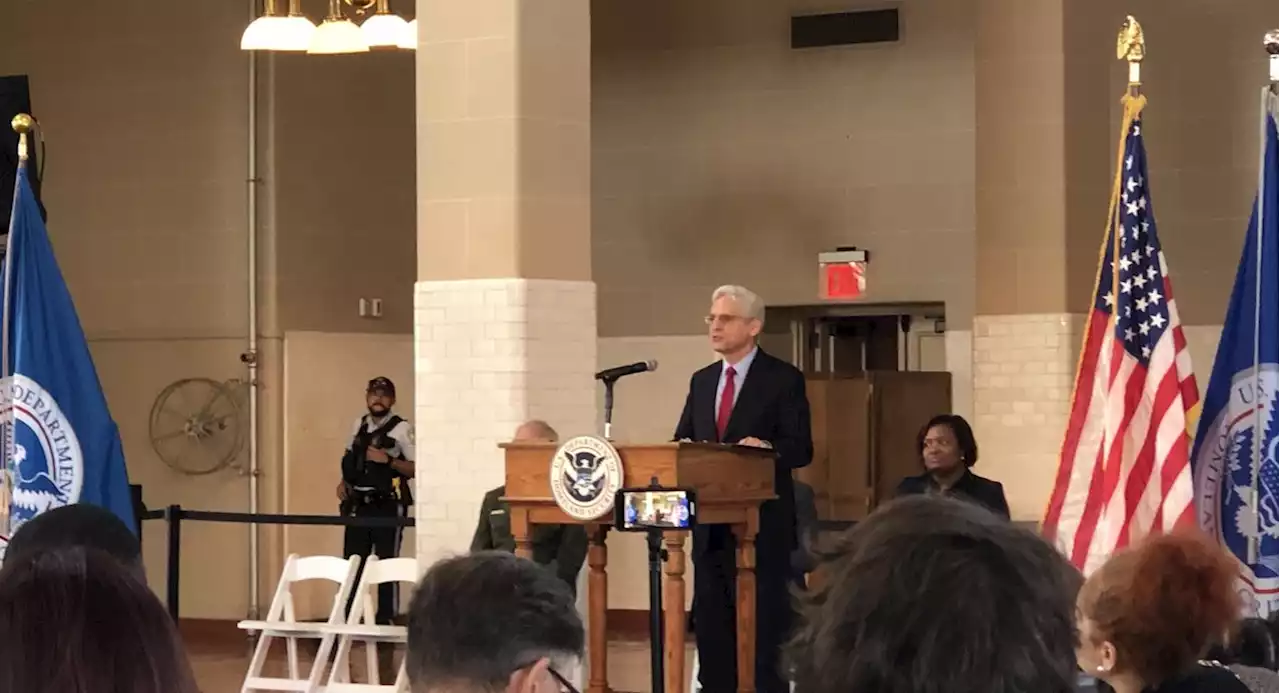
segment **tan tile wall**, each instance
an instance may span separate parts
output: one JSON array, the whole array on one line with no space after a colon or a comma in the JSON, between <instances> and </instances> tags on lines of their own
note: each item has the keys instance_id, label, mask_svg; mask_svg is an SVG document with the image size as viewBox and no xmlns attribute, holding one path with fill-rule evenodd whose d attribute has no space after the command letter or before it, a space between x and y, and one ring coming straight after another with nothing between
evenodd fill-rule
<instances>
[{"instance_id":1,"label":"tan tile wall","mask_svg":"<svg viewBox=\"0 0 1280 693\"><path fill-rule=\"evenodd\" d=\"M286 332L284 343L283 411L285 424L283 446L283 512L302 514L333 514L337 512L335 491L342 454L349 441L354 420L365 413L364 389L370 378L388 376L397 386L396 412L413 422L415 412L412 334ZM283 529L283 552L303 555L342 555L344 531L341 527L290 526ZM296 600L300 618L327 616L326 590L302 593ZM401 541L404 553L412 556L416 546L413 528L408 530ZM277 575L271 575L270 584L274 586Z\"/></svg>"},{"instance_id":2,"label":"tan tile wall","mask_svg":"<svg viewBox=\"0 0 1280 693\"><path fill-rule=\"evenodd\" d=\"M269 202L275 214L270 218L276 263L276 284L281 330L409 333L412 329L412 284L416 275L415 163L414 57L406 52L385 52L356 56L275 55L265 60L271 107L263 126ZM357 305L361 298L382 298L383 318L360 318Z\"/></svg>"},{"instance_id":3,"label":"tan tile wall","mask_svg":"<svg viewBox=\"0 0 1280 693\"><path fill-rule=\"evenodd\" d=\"M816 253L841 245L857 245L872 250L867 300L947 300L949 323L964 328L972 312L974 132L973 25L971 0L901 3L904 26L902 43L801 50L789 49L789 15L884 3L754 2L661 0L636 4L627 0L599 0L592 5L593 266L600 293L600 334L606 337L700 333L705 297L719 283L748 284L774 304L816 302Z\"/></svg>"},{"instance_id":4,"label":"tan tile wall","mask_svg":"<svg viewBox=\"0 0 1280 693\"><path fill-rule=\"evenodd\" d=\"M616 386L613 435L621 442L649 442L670 440L684 403L692 373L717 359L703 335L658 337L603 337L597 342L600 368L656 358L660 368L655 372L625 378ZM608 538L610 569L608 607L615 609L648 609L647 556L643 534L612 532ZM692 588L686 592L686 600L692 601ZM691 560L686 574L691 575Z\"/></svg>"},{"instance_id":5,"label":"tan tile wall","mask_svg":"<svg viewBox=\"0 0 1280 693\"><path fill-rule=\"evenodd\" d=\"M1068 415L1085 322L1084 316L1072 314L1040 314L1012 316L976 316L974 326L973 349L973 423L981 451L977 473L1003 482L1015 520L1040 520L1051 491ZM1201 392L1207 386L1221 326L1189 326L1184 332Z\"/></svg>"},{"instance_id":6,"label":"tan tile wall","mask_svg":"<svg viewBox=\"0 0 1280 693\"><path fill-rule=\"evenodd\" d=\"M1148 149L1152 201L1182 318L1190 325L1221 324L1233 282L1257 185L1259 138L1259 90L1267 81L1267 65L1260 37L1277 25L1277 4L1272 0L1203 3L1181 1L1137 0L1122 7L1104 1L1118 26L1124 13L1132 13L1142 22L1149 50L1142 74L1148 102L1143 132ZM1111 70L1110 94L1117 95L1124 89L1124 70ZM1118 99L1111 99L1111 138L1116 138L1120 113ZM1087 234L1094 270L1101 227ZM1211 361L1198 361L1207 376Z\"/></svg>"},{"instance_id":7,"label":"tan tile wall","mask_svg":"<svg viewBox=\"0 0 1280 693\"><path fill-rule=\"evenodd\" d=\"M974 324L973 351L973 423L980 446L978 473L1003 482L1014 518L1021 520L1039 519L1050 491L1067 414L1083 322L1080 316L1055 314L1007 316L976 316Z\"/></svg>"}]
</instances>

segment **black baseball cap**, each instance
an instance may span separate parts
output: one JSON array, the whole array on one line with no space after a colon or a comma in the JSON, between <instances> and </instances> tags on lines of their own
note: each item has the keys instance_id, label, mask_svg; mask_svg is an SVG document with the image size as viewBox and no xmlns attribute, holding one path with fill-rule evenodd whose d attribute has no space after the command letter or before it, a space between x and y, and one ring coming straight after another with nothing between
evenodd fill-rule
<instances>
[{"instance_id":1,"label":"black baseball cap","mask_svg":"<svg viewBox=\"0 0 1280 693\"><path fill-rule=\"evenodd\" d=\"M366 391L368 393L372 393L377 391L381 391L394 398L396 394L395 384L389 378L383 377L377 377L369 381Z\"/></svg>"}]
</instances>

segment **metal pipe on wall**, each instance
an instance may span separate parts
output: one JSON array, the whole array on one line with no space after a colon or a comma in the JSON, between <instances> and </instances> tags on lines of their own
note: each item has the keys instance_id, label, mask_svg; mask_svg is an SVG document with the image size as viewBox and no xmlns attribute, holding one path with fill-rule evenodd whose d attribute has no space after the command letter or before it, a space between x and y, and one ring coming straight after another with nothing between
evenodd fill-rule
<instances>
[{"instance_id":1,"label":"metal pipe on wall","mask_svg":"<svg viewBox=\"0 0 1280 693\"><path fill-rule=\"evenodd\" d=\"M257 92L258 60L257 51L248 51L248 91L247 95L248 117L247 150L247 222L248 226L247 257L247 320L248 324L247 351L244 359L248 372L249 513L259 513L259 484L260 466L259 461L258 382L258 308L257 301L258 185L257 146L258 115ZM249 538L249 619L257 619L260 614L260 536L257 523L248 524ZM250 21L258 17L258 0L248 0Z\"/></svg>"}]
</instances>

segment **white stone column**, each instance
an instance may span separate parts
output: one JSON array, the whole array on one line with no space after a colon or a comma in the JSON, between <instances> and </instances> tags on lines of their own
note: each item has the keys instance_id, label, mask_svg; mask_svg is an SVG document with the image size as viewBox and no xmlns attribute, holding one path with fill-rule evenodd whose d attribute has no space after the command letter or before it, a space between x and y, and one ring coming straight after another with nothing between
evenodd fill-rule
<instances>
[{"instance_id":1,"label":"white stone column","mask_svg":"<svg viewBox=\"0 0 1280 693\"><path fill-rule=\"evenodd\" d=\"M418 471L416 481L417 551L424 568L439 557L468 550L484 493L503 482L503 456L497 445L509 439L519 423L532 418L546 419L564 437L595 432L596 300L591 274L590 203L590 0L418 0L417 103L418 281L415 287L415 350Z\"/></svg>"},{"instance_id":2,"label":"white stone column","mask_svg":"<svg viewBox=\"0 0 1280 693\"><path fill-rule=\"evenodd\" d=\"M519 423L532 418L545 419L564 436L596 432L596 398L593 377L596 361L595 287L592 282L515 279L478 279L417 282L415 305L415 335L417 451L420 459L417 488L417 551L424 566L445 555L466 551L477 523L480 503L485 492L503 483L503 456L496 443L507 440Z\"/></svg>"}]
</instances>

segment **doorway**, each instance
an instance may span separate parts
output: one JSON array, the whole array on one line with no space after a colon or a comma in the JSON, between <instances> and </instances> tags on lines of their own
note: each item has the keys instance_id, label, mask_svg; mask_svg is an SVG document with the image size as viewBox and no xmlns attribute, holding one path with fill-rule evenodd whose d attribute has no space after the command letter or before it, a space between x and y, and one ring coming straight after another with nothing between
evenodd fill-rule
<instances>
[{"instance_id":1,"label":"doorway","mask_svg":"<svg viewBox=\"0 0 1280 693\"><path fill-rule=\"evenodd\" d=\"M854 521L862 519L879 504L891 498L901 478L920 473L916 437L919 427L935 414L951 411L951 375L946 371L944 306L940 304L833 305L769 307L761 343L765 350L790 360L805 373L814 445L813 464L796 472L796 479L813 487L819 520Z\"/></svg>"}]
</instances>

